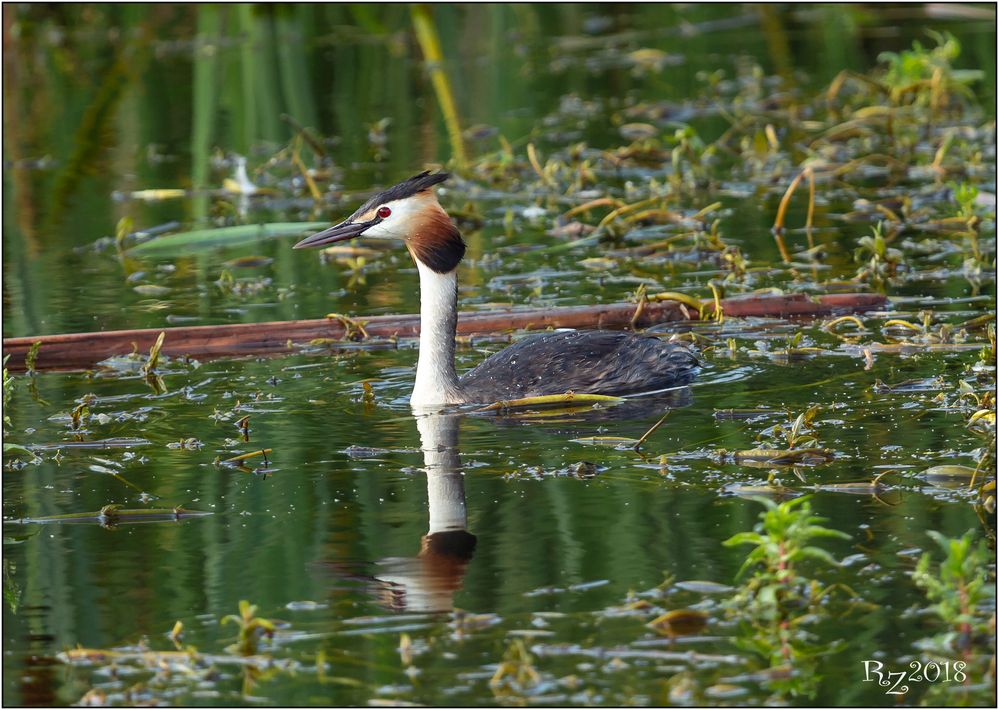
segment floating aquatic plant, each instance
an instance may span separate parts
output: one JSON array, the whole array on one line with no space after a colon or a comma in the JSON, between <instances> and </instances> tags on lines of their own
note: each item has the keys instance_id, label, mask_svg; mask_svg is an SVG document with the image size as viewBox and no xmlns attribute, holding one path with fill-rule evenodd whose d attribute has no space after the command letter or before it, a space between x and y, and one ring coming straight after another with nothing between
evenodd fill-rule
<instances>
[{"instance_id":1,"label":"floating aquatic plant","mask_svg":"<svg viewBox=\"0 0 999 710\"><path fill-rule=\"evenodd\" d=\"M896 52L882 52L878 57L879 62L887 64L883 79L893 103L923 106L935 111L954 107L960 101L973 100L974 95L970 88L971 84L982 79L985 73L980 70L962 70L953 68L952 63L961 54L961 46L957 38L947 32L927 31L937 45L927 48L918 41L913 42L912 49Z\"/></svg>"},{"instance_id":2,"label":"floating aquatic plant","mask_svg":"<svg viewBox=\"0 0 999 710\"><path fill-rule=\"evenodd\" d=\"M4 434L12 424L9 406L12 400L14 391L16 385L14 376L8 370L7 365L10 355L8 354L3 357L2 382L2 401Z\"/></svg>"},{"instance_id":3,"label":"floating aquatic plant","mask_svg":"<svg viewBox=\"0 0 999 710\"><path fill-rule=\"evenodd\" d=\"M228 614L220 620L220 624L224 625L231 622L236 624L238 628L238 638L234 648L241 656L253 656L257 654L259 640L261 636L273 637L277 627L273 621L256 615L258 607L245 600L240 600L239 605L239 614Z\"/></svg>"},{"instance_id":4,"label":"floating aquatic plant","mask_svg":"<svg viewBox=\"0 0 999 710\"><path fill-rule=\"evenodd\" d=\"M514 639L504 654L504 658L498 666L489 683L495 694L500 696L509 694L522 695L541 682L541 677L534 665L534 659L527 649L522 639Z\"/></svg>"}]
</instances>

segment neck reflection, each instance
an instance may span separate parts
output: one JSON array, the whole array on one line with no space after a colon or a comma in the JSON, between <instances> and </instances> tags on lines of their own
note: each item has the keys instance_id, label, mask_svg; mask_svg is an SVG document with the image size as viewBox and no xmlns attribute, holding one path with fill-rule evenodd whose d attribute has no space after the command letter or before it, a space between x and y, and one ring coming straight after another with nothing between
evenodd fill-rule
<instances>
[{"instance_id":1,"label":"neck reflection","mask_svg":"<svg viewBox=\"0 0 999 710\"><path fill-rule=\"evenodd\" d=\"M474 553L477 538L467 530L467 511L458 444L458 437L461 415L451 414L416 412L427 481L429 522L427 533L421 537L419 553L415 558L391 558L379 562L381 569L376 573L381 601L392 609L411 612L445 612L454 609L453 595L461 588L466 569Z\"/></svg>"}]
</instances>

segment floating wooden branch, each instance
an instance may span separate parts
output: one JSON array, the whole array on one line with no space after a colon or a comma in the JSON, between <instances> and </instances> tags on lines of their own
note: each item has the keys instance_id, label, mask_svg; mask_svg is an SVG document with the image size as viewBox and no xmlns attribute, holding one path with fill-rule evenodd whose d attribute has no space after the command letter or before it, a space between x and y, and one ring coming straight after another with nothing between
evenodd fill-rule
<instances>
[{"instance_id":1,"label":"floating wooden branch","mask_svg":"<svg viewBox=\"0 0 999 710\"><path fill-rule=\"evenodd\" d=\"M349 319L341 318L95 332L9 338L3 339L3 353L11 355L7 366L15 371L24 370L26 356L34 342L42 342L34 367L38 370L78 370L90 368L108 356L149 351L162 331L166 333L161 352L171 357L188 356L197 359L283 353L290 352L289 343L306 343L319 339L335 342L342 340L351 332ZM663 322L698 319L698 312L675 301L643 302L641 309L634 303L619 303L572 307L491 311L487 313L460 312L457 327L459 335L492 334L523 330L539 330L551 327L621 329L629 327L645 328ZM885 307L887 300L880 294L835 294L812 297L801 294L786 295L752 295L721 300L724 317L805 317L861 312ZM356 319L370 338L413 337L419 335L419 315L387 315ZM704 312L709 313L714 309L714 300L709 300Z\"/></svg>"}]
</instances>

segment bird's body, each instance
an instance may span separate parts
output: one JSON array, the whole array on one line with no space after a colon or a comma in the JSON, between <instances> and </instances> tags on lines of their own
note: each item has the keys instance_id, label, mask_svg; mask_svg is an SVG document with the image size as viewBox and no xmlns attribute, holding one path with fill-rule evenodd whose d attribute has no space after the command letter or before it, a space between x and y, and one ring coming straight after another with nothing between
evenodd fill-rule
<instances>
[{"instance_id":1,"label":"bird's body","mask_svg":"<svg viewBox=\"0 0 999 710\"><path fill-rule=\"evenodd\" d=\"M421 293L421 326L419 359L411 402L414 407L470 403L484 403L567 392L622 395L656 391L689 383L697 373L699 362L687 346L654 337L619 331L557 331L527 337L495 354L458 378L454 362L457 315L457 266L464 253L464 242L433 194L432 186L446 179L447 175L423 173L375 196L344 222L303 240L295 247L318 246L358 236L386 237L404 240L418 268Z\"/></svg>"},{"instance_id":2,"label":"bird's body","mask_svg":"<svg viewBox=\"0 0 999 710\"><path fill-rule=\"evenodd\" d=\"M594 394L619 395L656 391L690 382L696 372L697 361L687 348L653 337L618 331L572 331L552 332L529 336L493 355L459 378L461 388L475 395L477 401L492 402L520 398L572 392Z\"/></svg>"}]
</instances>

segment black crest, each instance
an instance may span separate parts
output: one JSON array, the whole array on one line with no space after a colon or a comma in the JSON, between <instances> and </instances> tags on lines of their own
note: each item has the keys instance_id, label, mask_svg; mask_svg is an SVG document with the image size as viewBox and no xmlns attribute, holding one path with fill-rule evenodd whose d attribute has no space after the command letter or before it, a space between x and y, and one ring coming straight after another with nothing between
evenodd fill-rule
<instances>
[{"instance_id":1,"label":"black crest","mask_svg":"<svg viewBox=\"0 0 999 710\"><path fill-rule=\"evenodd\" d=\"M380 205L391 201L405 198L426 190L448 179L451 174L443 172L432 173L429 171L425 171L375 195L365 202L347 221L351 221Z\"/></svg>"}]
</instances>

